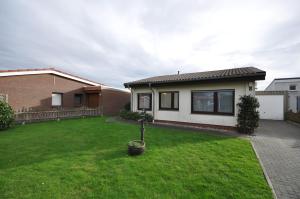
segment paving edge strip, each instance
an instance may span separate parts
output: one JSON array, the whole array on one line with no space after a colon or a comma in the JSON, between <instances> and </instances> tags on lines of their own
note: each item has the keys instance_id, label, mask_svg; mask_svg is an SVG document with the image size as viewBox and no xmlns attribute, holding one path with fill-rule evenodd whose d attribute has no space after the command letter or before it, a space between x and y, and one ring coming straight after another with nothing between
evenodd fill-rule
<instances>
[{"instance_id":1,"label":"paving edge strip","mask_svg":"<svg viewBox=\"0 0 300 199\"><path fill-rule=\"evenodd\" d=\"M255 148L253 142L252 144L252 139L251 137L250 141L252 148L260 164L263 171L264 176L268 184L271 189L274 199L278 199L275 192L274 188L269 177L263 164L260 158L258 153Z\"/></svg>"}]
</instances>

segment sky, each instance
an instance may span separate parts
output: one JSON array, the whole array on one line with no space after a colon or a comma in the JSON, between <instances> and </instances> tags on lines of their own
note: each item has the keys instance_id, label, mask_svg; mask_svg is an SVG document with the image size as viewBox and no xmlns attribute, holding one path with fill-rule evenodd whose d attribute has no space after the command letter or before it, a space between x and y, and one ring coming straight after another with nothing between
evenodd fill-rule
<instances>
[{"instance_id":1,"label":"sky","mask_svg":"<svg viewBox=\"0 0 300 199\"><path fill-rule=\"evenodd\" d=\"M266 81L258 81L258 89L262 90L275 78L300 76L300 0L294 0L234 0L206 0L162 0L58 0L0 0L0 69L40 68L53 67L101 83L116 87L123 88L122 83L158 75L176 74L178 70L182 73L254 66L267 72Z\"/></svg>"}]
</instances>

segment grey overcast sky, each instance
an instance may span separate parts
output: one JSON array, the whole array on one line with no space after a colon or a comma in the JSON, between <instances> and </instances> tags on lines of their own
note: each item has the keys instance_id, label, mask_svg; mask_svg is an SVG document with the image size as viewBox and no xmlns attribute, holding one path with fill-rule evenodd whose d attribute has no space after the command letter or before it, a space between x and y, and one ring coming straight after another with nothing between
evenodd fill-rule
<instances>
[{"instance_id":1,"label":"grey overcast sky","mask_svg":"<svg viewBox=\"0 0 300 199\"><path fill-rule=\"evenodd\" d=\"M254 66L267 71L266 81L259 81L258 89L264 89L273 78L300 76L300 0L252 0L248 1L238 0L234 1L194 0L103 0L0 0L0 69L32 68L53 67L102 83L122 88L124 82L157 75L175 74L179 69L181 73L250 66Z\"/></svg>"}]
</instances>

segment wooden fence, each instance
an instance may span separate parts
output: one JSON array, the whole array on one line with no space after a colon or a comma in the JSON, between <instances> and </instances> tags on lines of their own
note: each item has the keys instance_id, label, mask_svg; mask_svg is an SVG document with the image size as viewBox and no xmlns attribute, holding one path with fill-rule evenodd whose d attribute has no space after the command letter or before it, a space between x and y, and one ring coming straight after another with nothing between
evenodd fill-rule
<instances>
[{"instance_id":1,"label":"wooden fence","mask_svg":"<svg viewBox=\"0 0 300 199\"><path fill-rule=\"evenodd\" d=\"M45 111L41 111L23 110L16 112L15 117L16 124L17 123L26 123L42 121L53 120L57 120L69 118L74 118L90 116L97 116L102 115L102 112L100 108L86 108L85 107L81 108L67 109L62 109Z\"/></svg>"},{"instance_id":2,"label":"wooden fence","mask_svg":"<svg viewBox=\"0 0 300 199\"><path fill-rule=\"evenodd\" d=\"M284 119L289 120L300 124L300 112L296 113L290 111L288 112L287 112L285 116L287 117Z\"/></svg>"}]
</instances>

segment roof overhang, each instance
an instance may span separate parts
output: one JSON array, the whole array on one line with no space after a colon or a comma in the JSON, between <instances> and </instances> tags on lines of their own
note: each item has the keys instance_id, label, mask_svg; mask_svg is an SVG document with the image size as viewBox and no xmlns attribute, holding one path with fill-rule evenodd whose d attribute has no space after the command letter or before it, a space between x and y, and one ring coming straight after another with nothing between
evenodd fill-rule
<instances>
[{"instance_id":1,"label":"roof overhang","mask_svg":"<svg viewBox=\"0 0 300 199\"><path fill-rule=\"evenodd\" d=\"M83 88L84 92L87 93L100 93L101 91L101 86L86 86L84 87Z\"/></svg>"},{"instance_id":2,"label":"roof overhang","mask_svg":"<svg viewBox=\"0 0 300 199\"><path fill-rule=\"evenodd\" d=\"M183 85L189 85L197 83L210 83L229 82L244 81L248 81L265 80L266 73L264 72L261 73L253 75L232 77L214 78L204 79L191 80L171 81L154 82L136 83L132 82L124 83L125 88L147 87L160 87L164 86Z\"/></svg>"}]
</instances>

